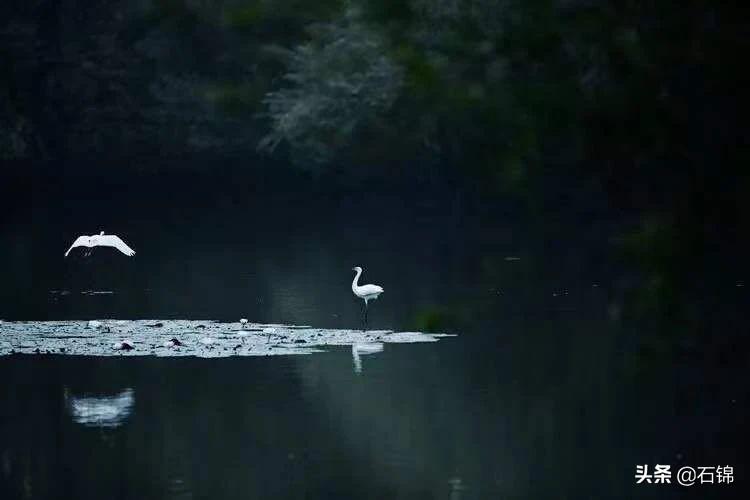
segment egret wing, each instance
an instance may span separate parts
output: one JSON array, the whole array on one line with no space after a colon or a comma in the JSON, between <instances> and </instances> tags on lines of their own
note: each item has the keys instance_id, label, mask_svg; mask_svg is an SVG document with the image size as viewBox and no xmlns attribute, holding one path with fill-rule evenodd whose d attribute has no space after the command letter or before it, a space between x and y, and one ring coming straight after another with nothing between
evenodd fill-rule
<instances>
[{"instance_id":1,"label":"egret wing","mask_svg":"<svg viewBox=\"0 0 750 500\"><path fill-rule=\"evenodd\" d=\"M365 295L370 295L379 294L383 292L383 288L377 285L369 284L359 287L360 294L361 293Z\"/></svg>"},{"instance_id":2,"label":"egret wing","mask_svg":"<svg viewBox=\"0 0 750 500\"><path fill-rule=\"evenodd\" d=\"M71 246L63 256L67 257L72 249L79 246L83 246L84 243L87 237L85 236L79 236L73 243Z\"/></svg>"},{"instance_id":3,"label":"egret wing","mask_svg":"<svg viewBox=\"0 0 750 500\"><path fill-rule=\"evenodd\" d=\"M105 246L112 247L117 249L124 254L128 256L133 256L136 252L126 244L122 239L115 235L102 235L98 240L99 246Z\"/></svg>"}]
</instances>

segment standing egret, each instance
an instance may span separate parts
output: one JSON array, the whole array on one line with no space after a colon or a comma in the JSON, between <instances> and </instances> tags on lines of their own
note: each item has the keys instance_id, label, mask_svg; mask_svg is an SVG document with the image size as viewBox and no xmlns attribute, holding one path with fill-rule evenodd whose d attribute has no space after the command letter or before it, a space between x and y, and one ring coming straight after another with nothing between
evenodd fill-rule
<instances>
[{"instance_id":1,"label":"standing egret","mask_svg":"<svg viewBox=\"0 0 750 500\"><path fill-rule=\"evenodd\" d=\"M86 256L90 255L93 247L99 246L115 248L124 254L130 257L135 256L135 251L126 244L122 239L115 235L105 235L103 230L99 235L83 236L79 236L64 255L66 258L74 247L87 247Z\"/></svg>"},{"instance_id":2,"label":"standing egret","mask_svg":"<svg viewBox=\"0 0 750 500\"><path fill-rule=\"evenodd\" d=\"M362 267L355 267L351 269L356 272L355 276L352 283L352 290L355 296L363 299L365 304L364 313L364 321L365 329L367 328L368 310L368 301L371 300L377 299L380 294L384 292L384 289L378 285L370 284L360 286L358 283L359 278L362 273Z\"/></svg>"}]
</instances>

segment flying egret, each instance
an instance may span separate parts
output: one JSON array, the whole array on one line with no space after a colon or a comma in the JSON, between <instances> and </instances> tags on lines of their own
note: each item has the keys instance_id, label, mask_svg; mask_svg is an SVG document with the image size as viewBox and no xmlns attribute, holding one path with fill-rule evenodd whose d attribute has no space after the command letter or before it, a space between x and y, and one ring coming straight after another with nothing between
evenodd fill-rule
<instances>
[{"instance_id":1,"label":"flying egret","mask_svg":"<svg viewBox=\"0 0 750 500\"><path fill-rule=\"evenodd\" d=\"M64 255L66 258L72 249L78 247L87 247L86 256L90 255L93 247L99 246L106 247L112 247L118 250L124 254L130 257L134 256L136 252L126 244L122 239L115 235L105 235L104 231L101 231L99 235L83 236L79 236Z\"/></svg>"},{"instance_id":2,"label":"flying egret","mask_svg":"<svg viewBox=\"0 0 750 500\"><path fill-rule=\"evenodd\" d=\"M377 299L380 294L384 292L384 289L378 285L370 284L360 286L358 283L359 278L362 273L362 267L355 267L351 269L356 272L356 274L352 283L352 290L355 296L363 299L365 304L364 313L364 320L365 330L367 327L367 323L368 301L371 300Z\"/></svg>"}]
</instances>

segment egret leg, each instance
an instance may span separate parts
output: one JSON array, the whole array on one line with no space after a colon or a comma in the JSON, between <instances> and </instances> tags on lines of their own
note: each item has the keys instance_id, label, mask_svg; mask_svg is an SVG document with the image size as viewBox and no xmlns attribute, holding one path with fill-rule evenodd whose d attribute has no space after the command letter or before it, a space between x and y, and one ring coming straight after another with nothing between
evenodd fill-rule
<instances>
[{"instance_id":1,"label":"egret leg","mask_svg":"<svg viewBox=\"0 0 750 500\"><path fill-rule=\"evenodd\" d=\"M365 328L365 320L366 308L366 304L365 302L365 306L362 311L361 317L361 321L363 332Z\"/></svg>"},{"instance_id":2,"label":"egret leg","mask_svg":"<svg viewBox=\"0 0 750 500\"><path fill-rule=\"evenodd\" d=\"M365 302L364 321L364 326L365 326L364 330L366 331L368 327L368 305L366 300Z\"/></svg>"}]
</instances>

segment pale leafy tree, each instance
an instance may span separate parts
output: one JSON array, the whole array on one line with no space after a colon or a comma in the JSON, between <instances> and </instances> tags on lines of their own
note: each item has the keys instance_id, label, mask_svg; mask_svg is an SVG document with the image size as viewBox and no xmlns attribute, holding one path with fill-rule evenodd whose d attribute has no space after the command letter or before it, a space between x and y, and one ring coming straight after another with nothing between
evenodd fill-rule
<instances>
[{"instance_id":1,"label":"pale leafy tree","mask_svg":"<svg viewBox=\"0 0 750 500\"><path fill-rule=\"evenodd\" d=\"M399 94L403 80L403 70L387 56L382 39L359 20L356 10L351 9L339 20L331 23L315 25L310 28L311 40L288 51L280 51L286 60L287 71L283 78L283 87L267 94L264 100L267 116L271 123L271 131L259 142L259 150L273 151L282 143L286 143L292 152L292 157L306 163L318 163L328 161L341 148L345 146L360 127L390 108Z\"/></svg>"}]
</instances>

